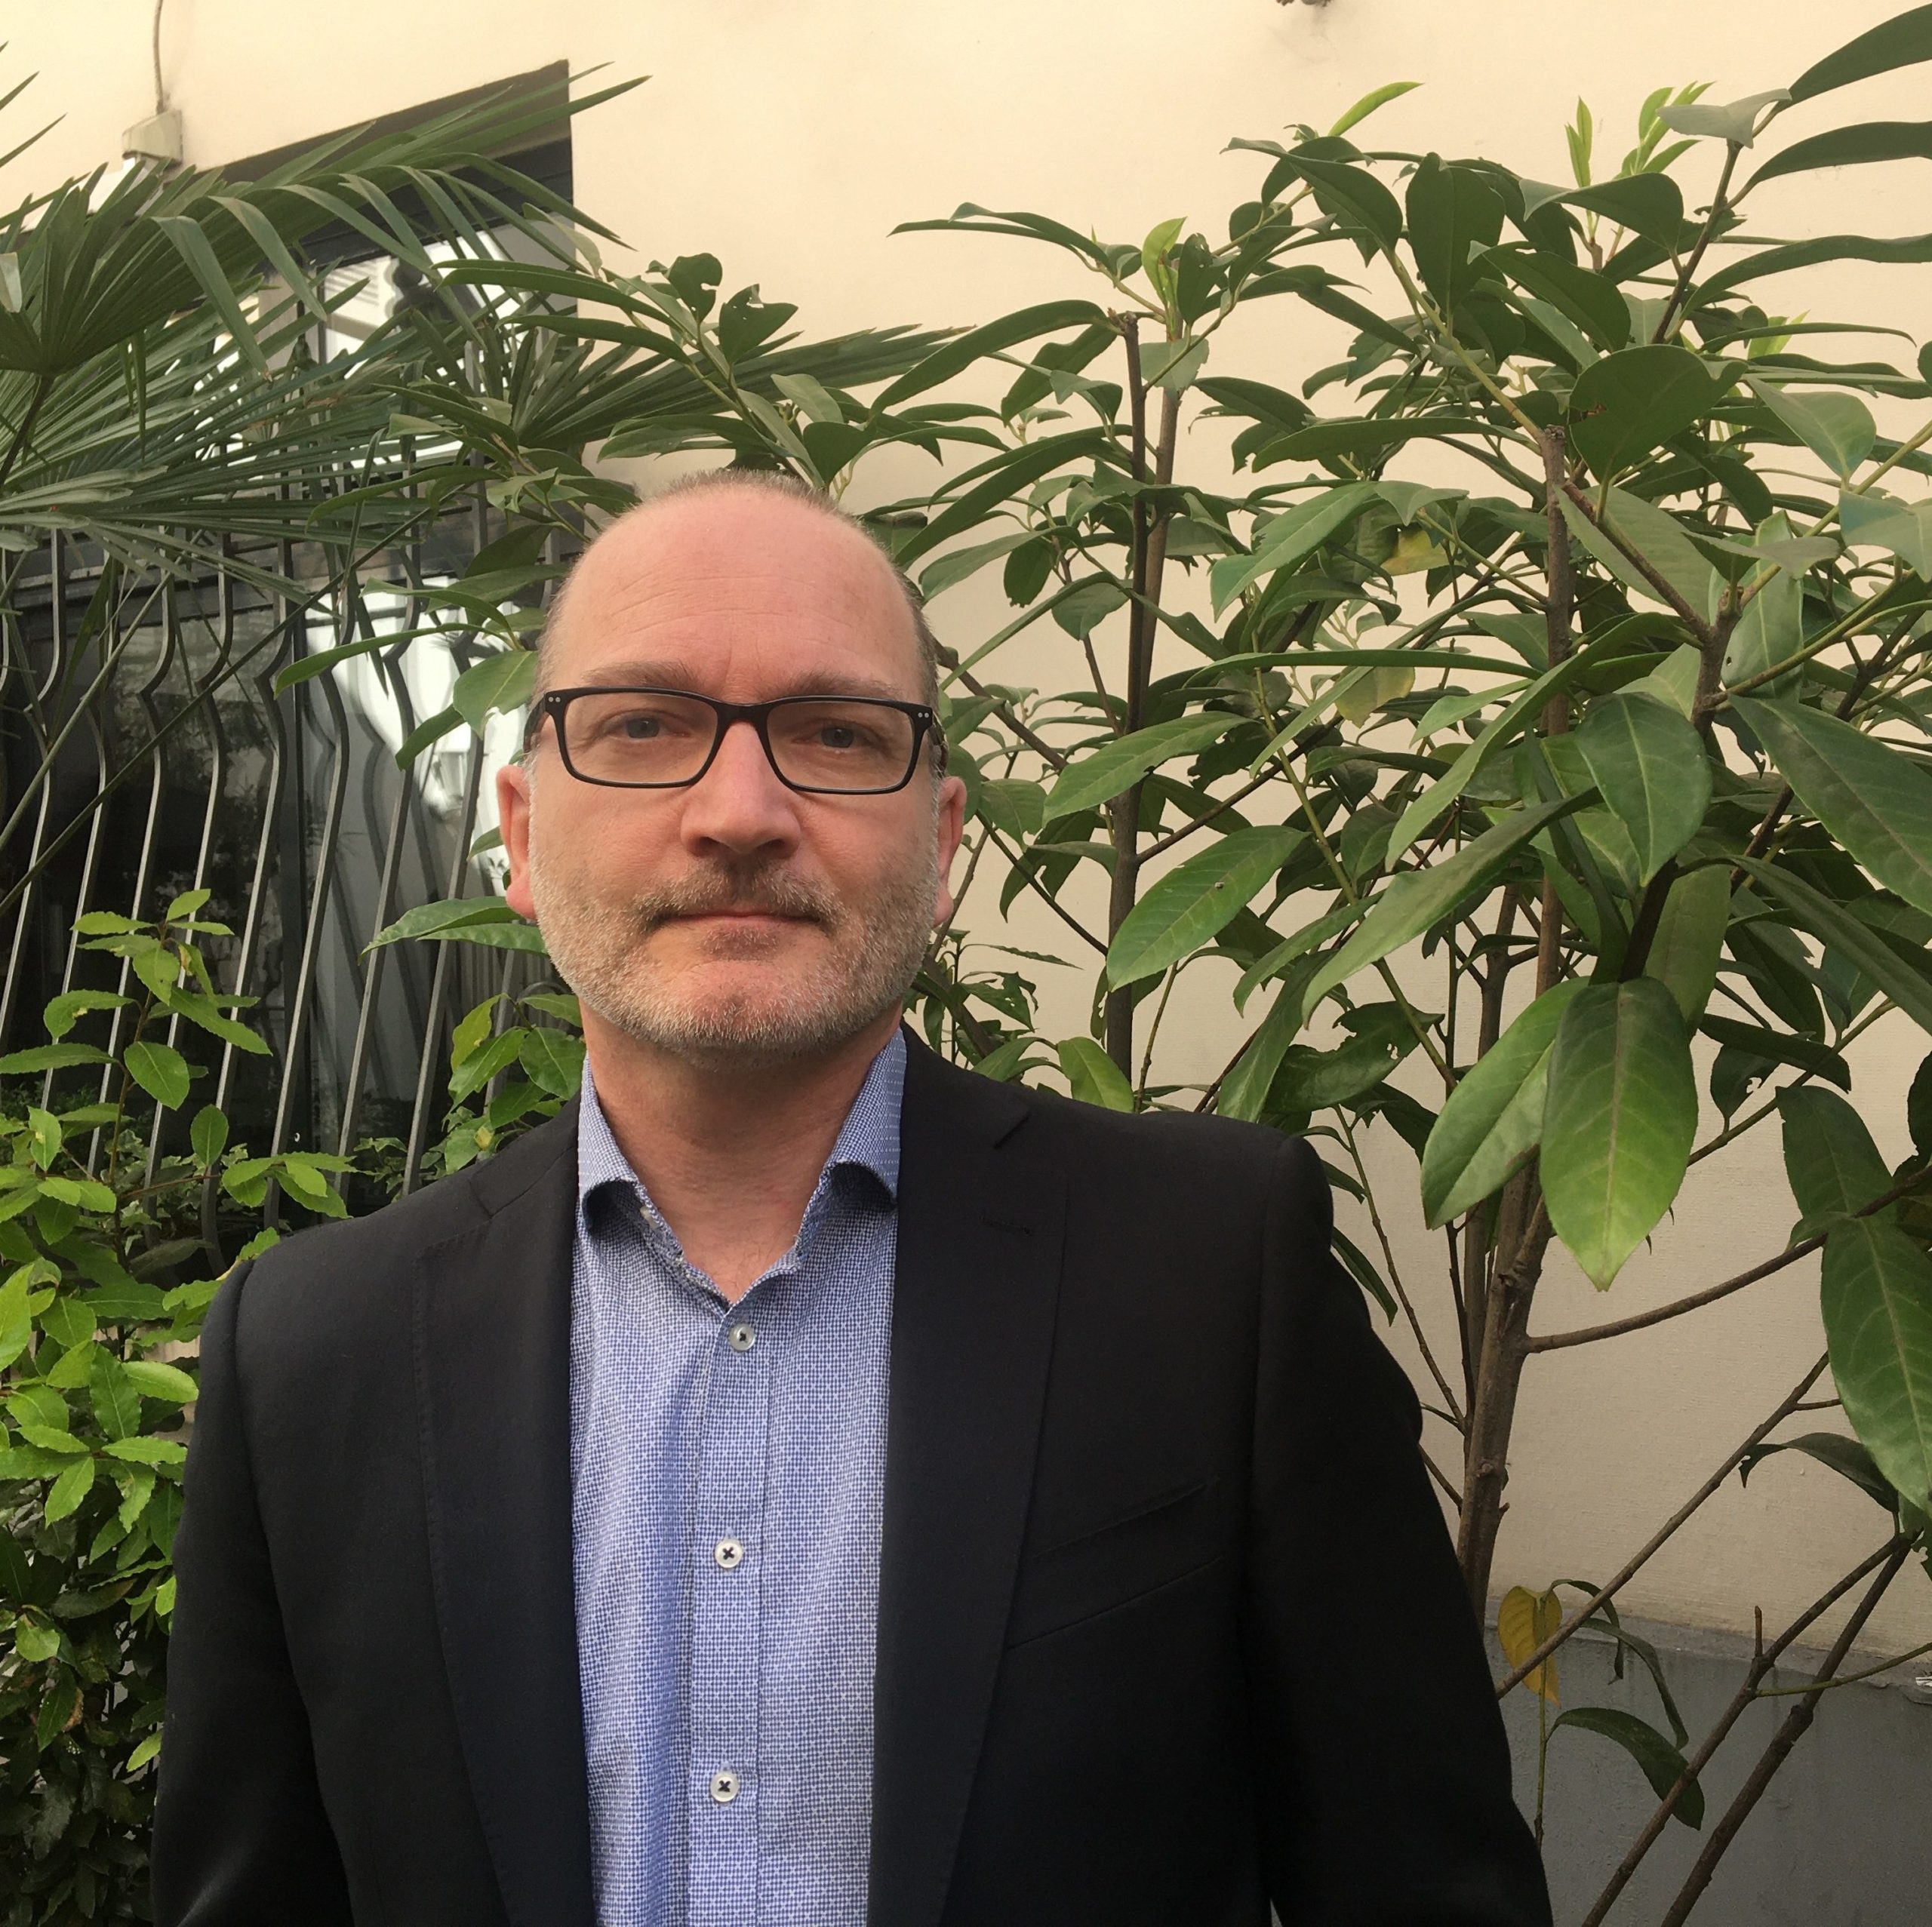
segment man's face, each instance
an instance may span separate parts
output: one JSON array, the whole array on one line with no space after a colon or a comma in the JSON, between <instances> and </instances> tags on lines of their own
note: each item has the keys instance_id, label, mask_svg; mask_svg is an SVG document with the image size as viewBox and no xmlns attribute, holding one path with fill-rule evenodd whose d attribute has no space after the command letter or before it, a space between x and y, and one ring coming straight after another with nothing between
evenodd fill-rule
<instances>
[{"instance_id":1,"label":"man's face","mask_svg":"<svg viewBox=\"0 0 1932 1927\"><path fill-rule=\"evenodd\" d=\"M582 782L565 770L547 722L522 767L499 774L500 813L511 868L507 902L540 925L554 960L585 1007L586 1019L684 1057L749 1062L808 1056L837 1048L897 1010L937 922L952 908L946 876L961 834L964 786L935 776L924 753L909 784L889 794L801 794L781 783L749 724L728 729L706 775L685 788L620 788ZM549 686L645 684L748 703L796 694L870 695L920 700L917 642L897 584L863 538L795 502L736 490L671 501L608 535L580 565L553 649Z\"/></svg>"}]
</instances>

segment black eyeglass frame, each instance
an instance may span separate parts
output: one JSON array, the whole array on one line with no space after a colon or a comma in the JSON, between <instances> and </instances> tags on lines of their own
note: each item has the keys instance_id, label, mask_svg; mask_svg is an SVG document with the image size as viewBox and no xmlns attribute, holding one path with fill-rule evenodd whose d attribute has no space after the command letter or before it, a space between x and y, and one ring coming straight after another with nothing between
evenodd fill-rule
<instances>
[{"instance_id":1,"label":"black eyeglass frame","mask_svg":"<svg viewBox=\"0 0 1932 1927\"><path fill-rule=\"evenodd\" d=\"M574 779L600 786L645 788L688 788L700 782L712 767L729 727L741 720L753 726L771 769L781 784L798 793L865 796L897 793L910 783L928 739L936 748L938 770L945 770L947 747L934 710L928 705L878 696L827 693L791 696L754 704L735 704L688 690L654 686L589 684L548 691L533 704L526 724L522 748L527 755L546 716L552 720L560 759ZM712 709L717 720L712 743L701 765L691 776L673 782L639 782L586 776L571 758L565 715L571 700L580 696L612 694L666 696L698 702ZM771 715L787 707L829 701L894 710L909 718L915 730L906 767L900 779L891 784L857 790L798 783L785 776L773 751L768 730Z\"/></svg>"}]
</instances>

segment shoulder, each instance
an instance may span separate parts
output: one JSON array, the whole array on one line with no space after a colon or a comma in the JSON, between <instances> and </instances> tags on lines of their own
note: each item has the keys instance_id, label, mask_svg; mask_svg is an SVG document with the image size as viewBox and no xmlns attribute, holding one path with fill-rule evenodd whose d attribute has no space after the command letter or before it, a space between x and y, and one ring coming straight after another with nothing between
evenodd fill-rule
<instances>
[{"instance_id":1,"label":"shoulder","mask_svg":"<svg viewBox=\"0 0 1932 1927\"><path fill-rule=\"evenodd\" d=\"M909 1064L909 1099L919 1089L930 1104L975 1118L1006 1148L1024 1156L1050 1157L1087 1176L1156 1189L1151 1195L1185 1199L1181 1186L1204 1186L1217 1194L1231 1188L1258 1203L1283 1184L1296 1191L1321 1181L1320 1162L1305 1139L1287 1137L1269 1126L1205 1114L1158 1110L1130 1114L1079 1102L1048 1090L995 1082L946 1062L921 1046Z\"/></svg>"},{"instance_id":2,"label":"shoulder","mask_svg":"<svg viewBox=\"0 0 1932 1927\"><path fill-rule=\"evenodd\" d=\"M577 1108L573 1102L556 1117L518 1138L499 1155L440 1179L364 1216L325 1222L296 1231L230 1274L223 1287L242 1342L274 1330L312 1331L320 1323L339 1330L368 1311L405 1301L418 1263L426 1252L475 1231L536 1189L574 1186Z\"/></svg>"}]
</instances>

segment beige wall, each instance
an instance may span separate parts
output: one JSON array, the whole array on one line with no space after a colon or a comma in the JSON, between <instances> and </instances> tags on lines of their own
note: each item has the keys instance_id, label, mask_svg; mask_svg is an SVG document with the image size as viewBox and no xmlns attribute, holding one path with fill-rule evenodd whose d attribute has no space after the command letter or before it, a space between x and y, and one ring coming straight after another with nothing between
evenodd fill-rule
<instances>
[{"instance_id":1,"label":"beige wall","mask_svg":"<svg viewBox=\"0 0 1932 1927\"><path fill-rule=\"evenodd\" d=\"M648 258L704 249L722 257L728 278L800 303L801 324L818 333L892 321L961 324L1080 287L1057 256L1021 243L889 232L964 201L1038 209L1124 239L1177 213L1214 230L1257 180L1253 158L1220 151L1230 136L1274 137L1291 119L1324 124L1369 88L1395 78L1426 83L1374 124L1389 141L1492 156L1542 179L1566 175L1561 127L1580 92L1591 100L1611 166L1628 145L1636 104L1654 85L1710 78L1721 100L1780 85L1837 42L1900 9L1890 0L1492 0L1454 10L1408 0L588 0L546 8L498 0L349 0L295 11L254 0L168 0L162 71L192 162L214 164L558 60L650 83L576 126L577 198ZM1821 1350L1814 1268L1806 1266L1676 1325L1537 1363L1525 1382L1501 1583L1604 1575L1742 1438ZM1795 1609L1879 1540L1881 1516L1832 1476L1788 1456L1711 1504L1626 1597L1635 1612L1735 1629ZM122 128L152 111L149 0L8 1L3 81L37 69L40 81L11 111L2 146L57 111L63 122L11 173L13 194L117 157ZM1656 1258L1639 1259L1604 1301L1564 1263L1545 1286L1539 1328L1570 1328L1693 1290L1775 1250L1794 1214L1769 1137L1702 1166ZM1823 176L1780 184L1753 221L1764 229L1912 233L1929 228L1924 167L1903 165L1856 175L1859 212L1826 215L1841 184ZM1847 266L1779 289L1780 303L1822 315L1865 313L1921 333L1929 270ZM1332 355L1340 331L1301 309L1270 316L1216 349L1216 367L1291 384ZM1860 1090L1888 1154L1902 1151L1903 1080L1925 1041L1901 1030L1863 1049ZM1212 985L1164 1034L1162 1069L1178 1079L1211 1076L1237 1034ZM1804 128L1923 113L1923 68L1808 109ZM1915 1575L1873 1623L1872 1641L1899 1649L1932 1635L1932 1590ZM1397 1251L1419 1297L1439 1303L1440 1244L1397 1214ZM970 587L940 601L934 618L949 640L968 646L1005 613ZM1058 633L1004 670L1014 680L1072 676ZM926 471L914 456L861 480L869 501L918 487ZM1084 1021L1084 996L1063 993L1051 1008L1063 1034ZM1015 941L1053 948L1051 923L1023 922ZM1212 468L1217 440L1204 431L1183 458ZM1378 1154L1399 1199L1404 1163Z\"/></svg>"}]
</instances>

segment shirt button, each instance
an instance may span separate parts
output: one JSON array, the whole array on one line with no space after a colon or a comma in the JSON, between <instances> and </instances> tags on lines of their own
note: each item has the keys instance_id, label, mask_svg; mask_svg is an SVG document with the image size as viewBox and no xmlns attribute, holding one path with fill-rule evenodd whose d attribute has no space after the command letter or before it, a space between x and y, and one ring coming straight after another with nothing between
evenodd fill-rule
<instances>
[{"instance_id":1,"label":"shirt button","mask_svg":"<svg viewBox=\"0 0 1932 1927\"><path fill-rule=\"evenodd\" d=\"M755 1343L755 1333L749 1323L740 1322L731 1326L728 1332L728 1342L732 1349L741 1354L749 1352Z\"/></svg>"},{"instance_id":2,"label":"shirt button","mask_svg":"<svg viewBox=\"0 0 1932 1927\"><path fill-rule=\"evenodd\" d=\"M728 1805L736 1799L740 1790L740 1782L738 1776L729 1769L715 1773L710 1782L710 1795L714 1802L720 1805Z\"/></svg>"},{"instance_id":3,"label":"shirt button","mask_svg":"<svg viewBox=\"0 0 1932 1927\"><path fill-rule=\"evenodd\" d=\"M718 1541L714 1548L714 1559L718 1566L728 1572L736 1570L742 1563L745 1557L745 1549L741 1542L733 1538L727 1537Z\"/></svg>"}]
</instances>

